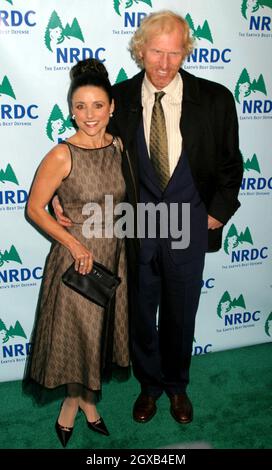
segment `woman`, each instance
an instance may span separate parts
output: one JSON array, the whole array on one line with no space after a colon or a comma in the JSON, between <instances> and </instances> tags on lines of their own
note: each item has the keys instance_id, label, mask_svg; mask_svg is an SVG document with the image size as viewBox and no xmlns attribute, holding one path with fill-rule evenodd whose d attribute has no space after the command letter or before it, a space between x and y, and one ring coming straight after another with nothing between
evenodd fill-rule
<instances>
[{"instance_id":1,"label":"woman","mask_svg":"<svg viewBox=\"0 0 272 470\"><path fill-rule=\"evenodd\" d=\"M90 202L98 204L104 214L105 195L111 195L113 199L113 207L124 199L125 186L121 171L121 142L105 131L114 107L107 71L101 63L93 59L87 59L76 64L71 71L71 83L68 95L69 108L77 130L73 136L53 148L43 159L33 183L27 207L27 214L42 230L55 240L51 249L44 275L40 308L30 368L30 378L47 389L51 389L66 385L66 397L63 402L55 427L58 436L64 448L72 435L76 414L80 408L86 416L88 428L108 436L108 429L96 408L97 397L101 388L101 359L104 310L67 287L61 281L62 275L74 260L76 270L82 275L90 273L94 258L111 270L117 269L122 281L116 293L113 339L113 363L126 369L129 365L126 269L124 246L114 238L85 238L83 226L87 219L86 208ZM55 193L59 196L65 213L73 222L72 226L65 228L59 225L45 208ZM103 217L97 221L105 236L105 221Z\"/></svg>"}]
</instances>

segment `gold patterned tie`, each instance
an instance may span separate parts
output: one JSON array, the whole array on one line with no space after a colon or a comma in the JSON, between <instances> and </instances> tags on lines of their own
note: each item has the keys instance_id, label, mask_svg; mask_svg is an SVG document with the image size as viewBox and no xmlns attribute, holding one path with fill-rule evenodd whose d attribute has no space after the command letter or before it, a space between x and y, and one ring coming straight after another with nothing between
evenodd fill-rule
<instances>
[{"instance_id":1,"label":"gold patterned tie","mask_svg":"<svg viewBox=\"0 0 272 470\"><path fill-rule=\"evenodd\" d=\"M168 149L167 136L164 112L162 107L161 100L166 93L162 91L155 93L155 99L152 112L150 132L150 155L151 161L158 176L159 181L161 189L164 190L168 183L170 178L170 174L168 154Z\"/></svg>"}]
</instances>

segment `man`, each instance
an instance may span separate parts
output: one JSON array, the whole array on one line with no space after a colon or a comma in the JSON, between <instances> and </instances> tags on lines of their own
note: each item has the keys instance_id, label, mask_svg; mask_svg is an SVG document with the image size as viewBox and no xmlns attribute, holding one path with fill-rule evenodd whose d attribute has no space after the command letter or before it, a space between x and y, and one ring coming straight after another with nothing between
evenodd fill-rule
<instances>
[{"instance_id":1,"label":"man","mask_svg":"<svg viewBox=\"0 0 272 470\"><path fill-rule=\"evenodd\" d=\"M237 198L242 176L242 159L239 151L237 118L234 100L230 91L221 85L194 76L179 68L192 49L192 44L187 23L181 16L169 11L155 12L144 19L131 40L131 55L143 70L132 78L113 86L115 110L111 123L110 132L121 136L126 152L123 161L123 171L127 187L128 200L136 208L138 202L157 205L163 201L170 209L172 203L178 204L180 221L184 202L191 204L189 221L190 239L189 247L182 249L175 249L171 234L166 238L145 236L140 240L136 238L128 240L129 285L131 310L131 334L132 362L135 376L141 385L141 392L133 407L133 419L144 424L156 414L156 401L164 391L170 398L170 412L178 423L189 423L193 417L193 408L186 391L188 383L196 314L200 295L205 252L218 250L221 246L222 228L240 205Z\"/></svg>"},{"instance_id":2,"label":"man","mask_svg":"<svg viewBox=\"0 0 272 470\"><path fill-rule=\"evenodd\" d=\"M115 112L112 121L127 150L127 157L124 161L124 169L130 201L157 204L163 201L169 205L173 202L191 204L190 245L185 249L173 249L170 238L142 239L139 251L136 240L129 240L130 246L128 253L131 292L134 296L131 326L132 361L135 375L141 385L141 392L134 405L133 416L137 422L148 422L156 413L156 399L165 391L169 397L171 414L180 423L189 423L193 416L192 405L186 393L188 382L196 313L200 294L205 252L207 248L207 235L209 231L209 250L216 251L221 246L222 227L239 207L237 197L242 177L242 159L239 151L237 118L234 100L230 92L221 85L195 77L179 68L192 48L188 25L183 18L167 10L150 14L143 21L131 40L131 55L144 70L132 78L114 86ZM156 165L152 166L152 152L150 148L152 112L155 92L165 91L161 101L165 117L170 173L168 182L162 190ZM156 327L156 318L159 305L159 323ZM133 286L139 286L132 292Z\"/></svg>"}]
</instances>

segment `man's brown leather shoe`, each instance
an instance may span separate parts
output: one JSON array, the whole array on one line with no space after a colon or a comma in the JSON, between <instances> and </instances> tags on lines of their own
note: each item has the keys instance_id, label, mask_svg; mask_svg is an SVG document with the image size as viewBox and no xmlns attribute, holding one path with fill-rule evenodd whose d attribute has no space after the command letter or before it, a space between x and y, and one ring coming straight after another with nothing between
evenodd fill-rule
<instances>
[{"instance_id":1,"label":"man's brown leather shoe","mask_svg":"<svg viewBox=\"0 0 272 470\"><path fill-rule=\"evenodd\" d=\"M186 393L181 393L174 395L170 396L170 400L171 404L170 411L172 415L177 422L182 424L186 424L191 422L193 418L193 409L192 404L189 398Z\"/></svg>"},{"instance_id":2,"label":"man's brown leather shoe","mask_svg":"<svg viewBox=\"0 0 272 470\"><path fill-rule=\"evenodd\" d=\"M138 397L134 405L133 410L133 419L138 422L143 423L147 422L152 419L155 414L157 410L156 403L156 398L151 396L145 395L141 393Z\"/></svg>"}]
</instances>

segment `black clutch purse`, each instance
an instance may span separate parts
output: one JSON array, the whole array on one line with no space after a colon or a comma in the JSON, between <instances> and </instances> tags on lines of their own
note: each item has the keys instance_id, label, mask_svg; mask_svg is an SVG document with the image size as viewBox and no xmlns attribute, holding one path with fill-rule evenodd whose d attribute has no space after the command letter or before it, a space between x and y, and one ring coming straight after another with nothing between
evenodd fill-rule
<instances>
[{"instance_id":1,"label":"black clutch purse","mask_svg":"<svg viewBox=\"0 0 272 470\"><path fill-rule=\"evenodd\" d=\"M62 280L66 285L96 304L106 308L109 302L113 297L118 286L121 282L120 278L109 270L103 265L94 261L92 271L85 275L83 275L77 272L74 267L74 261L72 264L62 276Z\"/></svg>"}]
</instances>

